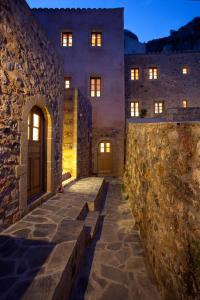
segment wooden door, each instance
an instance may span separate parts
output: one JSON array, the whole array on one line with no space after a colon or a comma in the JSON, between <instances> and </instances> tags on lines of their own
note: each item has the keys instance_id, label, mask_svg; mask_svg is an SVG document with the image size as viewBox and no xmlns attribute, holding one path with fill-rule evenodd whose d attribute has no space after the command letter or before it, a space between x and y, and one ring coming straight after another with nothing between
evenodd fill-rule
<instances>
[{"instance_id":1,"label":"wooden door","mask_svg":"<svg viewBox=\"0 0 200 300\"><path fill-rule=\"evenodd\" d=\"M103 141L99 144L98 149L98 173L107 174L112 173L112 147L111 142L105 141Z\"/></svg>"},{"instance_id":2,"label":"wooden door","mask_svg":"<svg viewBox=\"0 0 200 300\"><path fill-rule=\"evenodd\" d=\"M38 107L34 107L29 114L28 119L28 199L29 201L33 200L38 197L45 192L44 184L45 180L44 176L45 174L44 167L45 169L44 157L45 153L44 149L45 145L44 136L44 117L42 111Z\"/></svg>"}]
</instances>

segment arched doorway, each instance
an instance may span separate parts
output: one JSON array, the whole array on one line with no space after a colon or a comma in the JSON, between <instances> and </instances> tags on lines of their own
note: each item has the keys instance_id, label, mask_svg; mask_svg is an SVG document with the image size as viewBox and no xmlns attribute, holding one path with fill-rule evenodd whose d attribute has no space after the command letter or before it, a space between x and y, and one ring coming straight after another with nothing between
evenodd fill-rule
<instances>
[{"instance_id":1,"label":"arched doorway","mask_svg":"<svg viewBox=\"0 0 200 300\"><path fill-rule=\"evenodd\" d=\"M36 199L43 194L46 190L45 161L46 154L45 131L45 119L42 111L38 106L34 106L30 112L28 116L28 156L27 185L28 201L29 203Z\"/></svg>"},{"instance_id":2,"label":"arched doorway","mask_svg":"<svg viewBox=\"0 0 200 300\"><path fill-rule=\"evenodd\" d=\"M98 146L98 173L101 174L111 174L112 172L113 165L112 160L113 160L112 155L112 151L113 151L112 147L112 143L109 141L101 141Z\"/></svg>"}]
</instances>

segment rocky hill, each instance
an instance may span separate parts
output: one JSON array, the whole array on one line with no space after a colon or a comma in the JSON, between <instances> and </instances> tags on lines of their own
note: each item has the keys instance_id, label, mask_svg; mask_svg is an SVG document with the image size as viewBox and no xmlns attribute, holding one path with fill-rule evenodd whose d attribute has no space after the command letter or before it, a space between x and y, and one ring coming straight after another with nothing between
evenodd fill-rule
<instances>
[{"instance_id":1,"label":"rocky hill","mask_svg":"<svg viewBox=\"0 0 200 300\"><path fill-rule=\"evenodd\" d=\"M166 52L194 50L200 50L200 17L196 17L190 22L183 26L178 30L177 31L171 30L170 36L158 39L156 39L149 41L146 45L146 51L147 53L156 52Z\"/></svg>"}]
</instances>

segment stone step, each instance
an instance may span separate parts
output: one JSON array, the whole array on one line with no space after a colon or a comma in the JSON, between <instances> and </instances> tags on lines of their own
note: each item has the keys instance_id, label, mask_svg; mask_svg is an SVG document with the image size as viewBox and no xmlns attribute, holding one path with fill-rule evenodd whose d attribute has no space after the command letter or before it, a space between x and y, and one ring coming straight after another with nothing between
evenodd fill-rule
<instances>
[{"instance_id":1,"label":"stone step","mask_svg":"<svg viewBox=\"0 0 200 300\"><path fill-rule=\"evenodd\" d=\"M85 220L85 226L90 228L91 230L90 229L91 238L94 239L98 230L100 222L100 215L99 211L94 211L96 212L89 212Z\"/></svg>"},{"instance_id":2,"label":"stone step","mask_svg":"<svg viewBox=\"0 0 200 300\"><path fill-rule=\"evenodd\" d=\"M99 207L103 198L104 186L104 179L93 177L80 180L64 189L64 192L57 194L37 208L33 210L21 220L0 234L0 299L20 299L35 300L52 299L65 300L70 299L70 292L74 282L80 270L83 257L90 244L91 240L95 235L99 220L99 212L94 211ZM93 211L89 211L89 203Z\"/></svg>"}]
</instances>

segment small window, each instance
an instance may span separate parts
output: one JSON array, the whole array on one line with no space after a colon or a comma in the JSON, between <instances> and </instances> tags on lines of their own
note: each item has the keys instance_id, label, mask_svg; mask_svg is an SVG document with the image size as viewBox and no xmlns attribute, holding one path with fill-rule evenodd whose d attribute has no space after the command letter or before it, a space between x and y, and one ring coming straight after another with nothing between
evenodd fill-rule
<instances>
[{"instance_id":1,"label":"small window","mask_svg":"<svg viewBox=\"0 0 200 300\"><path fill-rule=\"evenodd\" d=\"M139 68L132 68L131 71L131 80L139 80Z\"/></svg>"},{"instance_id":2,"label":"small window","mask_svg":"<svg viewBox=\"0 0 200 300\"><path fill-rule=\"evenodd\" d=\"M110 153L111 151L111 144L110 143L106 143L106 153Z\"/></svg>"},{"instance_id":3,"label":"small window","mask_svg":"<svg viewBox=\"0 0 200 300\"><path fill-rule=\"evenodd\" d=\"M39 130L40 116L38 114L34 113L33 116L33 141L39 141Z\"/></svg>"},{"instance_id":4,"label":"small window","mask_svg":"<svg viewBox=\"0 0 200 300\"><path fill-rule=\"evenodd\" d=\"M94 47L101 47L102 45L102 34L99 32L92 32L91 35L91 46Z\"/></svg>"},{"instance_id":5,"label":"small window","mask_svg":"<svg viewBox=\"0 0 200 300\"><path fill-rule=\"evenodd\" d=\"M91 77L90 80L90 96L93 97L100 97L101 95L101 78L99 77Z\"/></svg>"},{"instance_id":6,"label":"small window","mask_svg":"<svg viewBox=\"0 0 200 300\"><path fill-rule=\"evenodd\" d=\"M188 106L188 100L183 100L182 102L182 106L183 108L187 108Z\"/></svg>"},{"instance_id":7,"label":"small window","mask_svg":"<svg viewBox=\"0 0 200 300\"><path fill-rule=\"evenodd\" d=\"M164 107L164 103L160 101L161 102L155 102L154 105L154 110L155 114L159 114L163 113Z\"/></svg>"},{"instance_id":8,"label":"small window","mask_svg":"<svg viewBox=\"0 0 200 300\"><path fill-rule=\"evenodd\" d=\"M72 32L63 32L62 35L62 46L65 47L72 47Z\"/></svg>"},{"instance_id":9,"label":"small window","mask_svg":"<svg viewBox=\"0 0 200 300\"><path fill-rule=\"evenodd\" d=\"M183 75L187 75L189 70L188 71L188 67L186 66L182 68L182 73Z\"/></svg>"},{"instance_id":10,"label":"small window","mask_svg":"<svg viewBox=\"0 0 200 300\"><path fill-rule=\"evenodd\" d=\"M131 102L131 117L139 117L139 102L133 101L135 102Z\"/></svg>"},{"instance_id":11,"label":"small window","mask_svg":"<svg viewBox=\"0 0 200 300\"><path fill-rule=\"evenodd\" d=\"M149 68L149 78L150 80L154 80L158 79L158 68L156 67L153 67Z\"/></svg>"},{"instance_id":12,"label":"small window","mask_svg":"<svg viewBox=\"0 0 200 300\"><path fill-rule=\"evenodd\" d=\"M105 152L105 144L104 143L100 143L100 152L103 153Z\"/></svg>"},{"instance_id":13,"label":"small window","mask_svg":"<svg viewBox=\"0 0 200 300\"><path fill-rule=\"evenodd\" d=\"M66 78L65 79L65 89L67 89L71 88L71 79L72 78L68 77Z\"/></svg>"}]
</instances>

